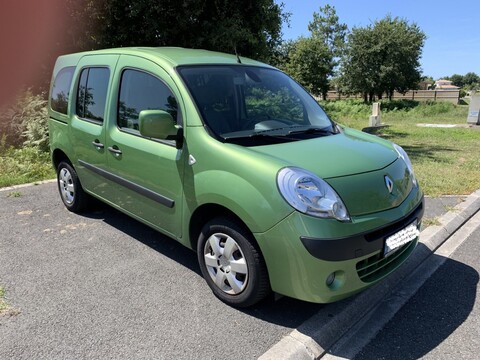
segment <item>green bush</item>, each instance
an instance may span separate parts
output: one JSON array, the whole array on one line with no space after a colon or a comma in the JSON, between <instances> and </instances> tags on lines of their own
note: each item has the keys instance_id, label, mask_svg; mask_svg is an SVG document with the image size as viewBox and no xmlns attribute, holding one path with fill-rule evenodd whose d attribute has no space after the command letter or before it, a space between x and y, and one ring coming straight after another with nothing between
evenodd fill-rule
<instances>
[{"instance_id":1,"label":"green bush","mask_svg":"<svg viewBox=\"0 0 480 360\"><path fill-rule=\"evenodd\" d=\"M402 99L403 100L380 100L381 111L383 115L392 114L398 119L408 116L415 116L419 118L435 117L439 115L450 114L456 113L458 106L448 102L418 102L418 101ZM319 102L331 118L337 121L354 120L363 120L367 121L372 112L372 103L365 103L361 100L347 99L349 100L323 101Z\"/></svg>"},{"instance_id":2,"label":"green bush","mask_svg":"<svg viewBox=\"0 0 480 360\"><path fill-rule=\"evenodd\" d=\"M398 100L385 100L381 101L381 110L386 112L390 111L394 111L403 110L408 111L414 109L419 106L420 103L418 101L405 99L402 99Z\"/></svg>"},{"instance_id":3,"label":"green bush","mask_svg":"<svg viewBox=\"0 0 480 360\"><path fill-rule=\"evenodd\" d=\"M415 109L415 113L425 117L434 116L441 114L445 114L450 112L455 109L456 105L448 102L432 102L428 101L421 104Z\"/></svg>"},{"instance_id":4,"label":"green bush","mask_svg":"<svg viewBox=\"0 0 480 360\"><path fill-rule=\"evenodd\" d=\"M371 113L371 104L367 104L360 100L356 100L351 99L347 100L327 101L320 101L321 106L323 107L329 116L333 119L337 121L342 121L342 119L368 119Z\"/></svg>"},{"instance_id":5,"label":"green bush","mask_svg":"<svg viewBox=\"0 0 480 360\"><path fill-rule=\"evenodd\" d=\"M0 187L8 186L25 183L40 181L47 179L54 178L55 174L50 160L50 156L49 152L41 151L38 147L29 146L21 148L15 148L12 146L7 147L0 144Z\"/></svg>"},{"instance_id":6,"label":"green bush","mask_svg":"<svg viewBox=\"0 0 480 360\"><path fill-rule=\"evenodd\" d=\"M0 113L0 123L3 125L1 130L6 137L5 144L17 146L23 145L33 147L45 152L49 150L48 133L48 124L47 101L42 94L34 94L28 89L17 98L16 102Z\"/></svg>"}]
</instances>

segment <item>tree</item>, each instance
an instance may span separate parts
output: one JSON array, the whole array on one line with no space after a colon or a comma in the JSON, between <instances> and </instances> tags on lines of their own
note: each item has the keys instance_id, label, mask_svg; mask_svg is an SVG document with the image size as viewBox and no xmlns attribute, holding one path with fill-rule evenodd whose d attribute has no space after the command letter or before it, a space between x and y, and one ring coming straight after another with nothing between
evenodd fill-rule
<instances>
[{"instance_id":1,"label":"tree","mask_svg":"<svg viewBox=\"0 0 480 360\"><path fill-rule=\"evenodd\" d=\"M354 28L348 38L347 48L342 63L342 81L346 89L350 92L363 93L365 101L372 101L374 96L381 98L384 92L391 99L395 90L403 93L409 89L416 88L420 79L420 65L419 61L426 36L415 23L409 24L406 20L388 15L384 18L364 28Z\"/></svg>"},{"instance_id":2,"label":"tree","mask_svg":"<svg viewBox=\"0 0 480 360\"><path fill-rule=\"evenodd\" d=\"M325 45L327 46L333 57L337 57L341 56L345 45L345 41L348 30L347 24L339 23L339 18L334 7L327 4L326 6L319 8L319 12L313 12L313 20L307 25L312 37L322 40Z\"/></svg>"},{"instance_id":3,"label":"tree","mask_svg":"<svg viewBox=\"0 0 480 360\"><path fill-rule=\"evenodd\" d=\"M182 0L88 0L78 1L68 0L72 19L81 19L76 22L76 28L83 37L76 41L83 50L99 48L134 46L177 46L193 48L201 48L232 53L236 51L242 55L264 60L268 60L281 39L281 23L287 20L288 14L283 13L283 4L278 5L272 0Z\"/></svg>"},{"instance_id":4,"label":"tree","mask_svg":"<svg viewBox=\"0 0 480 360\"><path fill-rule=\"evenodd\" d=\"M313 94L317 96L322 96L325 100L329 87L329 80L335 73L335 69L338 64L338 59L343 49L348 26L340 23L334 7L327 5L324 7L320 7L318 12L313 12L313 20L309 23L308 28L311 33L310 37L301 37L294 41L286 42L277 48L276 65L293 77Z\"/></svg>"},{"instance_id":5,"label":"tree","mask_svg":"<svg viewBox=\"0 0 480 360\"><path fill-rule=\"evenodd\" d=\"M281 42L274 50L272 58L270 63L283 71L288 72L287 68L290 61L290 57L294 51L296 46L297 40L287 40Z\"/></svg>"},{"instance_id":6,"label":"tree","mask_svg":"<svg viewBox=\"0 0 480 360\"><path fill-rule=\"evenodd\" d=\"M468 72L463 76L463 80L465 85L469 90L473 89L477 89L480 85L480 78L476 73L472 72Z\"/></svg>"},{"instance_id":7,"label":"tree","mask_svg":"<svg viewBox=\"0 0 480 360\"><path fill-rule=\"evenodd\" d=\"M453 82L452 83L452 84L461 88L462 87L465 85L464 78L463 76L458 74L454 74L447 79Z\"/></svg>"},{"instance_id":8,"label":"tree","mask_svg":"<svg viewBox=\"0 0 480 360\"><path fill-rule=\"evenodd\" d=\"M380 88L379 63L379 49L372 46L376 41L375 35L370 26L369 28L353 28L350 34L349 33L346 51L342 60L342 64L340 82L342 91L350 93L362 93L365 101L372 101L376 89Z\"/></svg>"},{"instance_id":9,"label":"tree","mask_svg":"<svg viewBox=\"0 0 480 360\"><path fill-rule=\"evenodd\" d=\"M293 50L289 52L289 61L285 67L286 72L288 73L313 94L317 96L321 95L325 99L329 86L328 76L333 75L333 66L331 57L328 48L320 39L312 37L306 38L300 37L294 44Z\"/></svg>"}]
</instances>

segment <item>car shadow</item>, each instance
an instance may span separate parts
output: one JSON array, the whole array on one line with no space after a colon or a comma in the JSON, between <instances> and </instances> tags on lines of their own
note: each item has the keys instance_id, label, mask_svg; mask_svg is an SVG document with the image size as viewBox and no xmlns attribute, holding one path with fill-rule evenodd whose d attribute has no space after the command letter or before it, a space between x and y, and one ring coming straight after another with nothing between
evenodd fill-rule
<instances>
[{"instance_id":1,"label":"car shadow","mask_svg":"<svg viewBox=\"0 0 480 360\"><path fill-rule=\"evenodd\" d=\"M126 215L112 207L99 201L95 200L94 210L88 212L82 213L82 216L93 219L100 220L124 233L161 254L180 264L197 275L202 277L195 252L187 248L178 242L164 235L136 220ZM297 327L323 307L323 304L316 304L281 296L273 294L253 307L246 309L236 309L243 313L277 325L293 328ZM214 300L218 302L219 306L229 306L218 300ZM206 282L204 287L208 288Z\"/></svg>"}]
</instances>

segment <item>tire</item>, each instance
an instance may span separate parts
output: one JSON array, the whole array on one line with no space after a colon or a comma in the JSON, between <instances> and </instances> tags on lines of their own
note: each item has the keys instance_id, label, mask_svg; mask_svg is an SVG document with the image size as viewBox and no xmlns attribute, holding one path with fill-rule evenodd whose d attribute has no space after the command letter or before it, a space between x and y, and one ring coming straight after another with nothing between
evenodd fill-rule
<instances>
[{"instance_id":1,"label":"tire","mask_svg":"<svg viewBox=\"0 0 480 360\"><path fill-rule=\"evenodd\" d=\"M84 191L81 185L75 170L69 163L62 161L57 168L57 182L60 196L66 208L70 211L77 213L86 210L89 204L90 196L86 193Z\"/></svg>"},{"instance_id":2,"label":"tire","mask_svg":"<svg viewBox=\"0 0 480 360\"><path fill-rule=\"evenodd\" d=\"M205 225L200 234L197 245L197 255L202 274L215 296L230 306L241 308L251 306L263 299L271 292L270 287L268 273L263 257L249 231L232 220L225 218L216 218Z\"/></svg>"}]
</instances>

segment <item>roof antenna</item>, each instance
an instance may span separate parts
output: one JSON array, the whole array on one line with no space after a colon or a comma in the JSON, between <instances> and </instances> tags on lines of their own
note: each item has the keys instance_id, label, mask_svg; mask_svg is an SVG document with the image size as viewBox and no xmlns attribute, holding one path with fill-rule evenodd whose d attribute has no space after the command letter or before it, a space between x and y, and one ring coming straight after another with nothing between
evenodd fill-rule
<instances>
[{"instance_id":1,"label":"roof antenna","mask_svg":"<svg viewBox=\"0 0 480 360\"><path fill-rule=\"evenodd\" d=\"M234 47L235 54L237 58L237 63L242 64L241 59L240 61L240 57L237 51L236 44Z\"/></svg>"}]
</instances>

